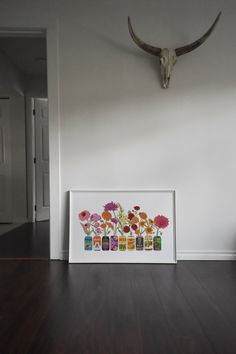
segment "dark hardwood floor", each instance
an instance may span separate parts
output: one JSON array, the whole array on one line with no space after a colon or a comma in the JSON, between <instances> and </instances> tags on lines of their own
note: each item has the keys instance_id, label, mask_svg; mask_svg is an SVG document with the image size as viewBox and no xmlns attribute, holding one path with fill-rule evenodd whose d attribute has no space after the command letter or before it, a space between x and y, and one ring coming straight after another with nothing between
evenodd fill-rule
<instances>
[{"instance_id":1,"label":"dark hardwood floor","mask_svg":"<svg viewBox=\"0 0 236 354\"><path fill-rule=\"evenodd\" d=\"M61 261L0 261L0 354L159 354L236 354L236 262L196 261L180 262L176 265L142 265L110 264L70 265Z\"/></svg>"},{"instance_id":2,"label":"dark hardwood floor","mask_svg":"<svg viewBox=\"0 0 236 354\"><path fill-rule=\"evenodd\" d=\"M10 231L5 234L0 236L0 258L19 258L23 259L32 258L49 259L49 221L40 221L42 222L31 223L27 223Z\"/></svg>"}]
</instances>

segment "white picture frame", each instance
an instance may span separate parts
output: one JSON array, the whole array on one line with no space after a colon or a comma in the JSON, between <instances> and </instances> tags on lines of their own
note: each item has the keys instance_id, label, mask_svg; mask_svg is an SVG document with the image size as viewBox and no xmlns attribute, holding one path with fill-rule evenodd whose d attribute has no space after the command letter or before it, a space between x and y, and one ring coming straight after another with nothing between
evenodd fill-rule
<instances>
[{"instance_id":1,"label":"white picture frame","mask_svg":"<svg viewBox=\"0 0 236 354\"><path fill-rule=\"evenodd\" d=\"M69 215L70 213L69 228L69 263L176 263L176 194L174 190L71 190L69 193L70 198ZM142 219L141 216L146 218Z\"/></svg>"}]
</instances>

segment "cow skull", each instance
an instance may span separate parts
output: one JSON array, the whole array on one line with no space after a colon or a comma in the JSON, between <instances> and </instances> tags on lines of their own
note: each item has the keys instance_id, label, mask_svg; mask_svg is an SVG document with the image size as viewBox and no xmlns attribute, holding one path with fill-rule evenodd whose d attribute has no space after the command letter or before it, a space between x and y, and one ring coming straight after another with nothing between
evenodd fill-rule
<instances>
[{"instance_id":1,"label":"cow skull","mask_svg":"<svg viewBox=\"0 0 236 354\"><path fill-rule=\"evenodd\" d=\"M162 87L166 89L169 87L169 83L172 71L175 64L177 60L177 57L192 51L198 47L205 42L205 41L210 35L218 22L221 15L221 11L216 18L214 22L207 32L200 38L194 42L185 46L174 49L171 49L155 47L144 42L134 33L131 23L130 17L128 17L128 26L130 34L135 43L142 49L147 52L158 57L159 57L160 63L162 82Z\"/></svg>"}]
</instances>

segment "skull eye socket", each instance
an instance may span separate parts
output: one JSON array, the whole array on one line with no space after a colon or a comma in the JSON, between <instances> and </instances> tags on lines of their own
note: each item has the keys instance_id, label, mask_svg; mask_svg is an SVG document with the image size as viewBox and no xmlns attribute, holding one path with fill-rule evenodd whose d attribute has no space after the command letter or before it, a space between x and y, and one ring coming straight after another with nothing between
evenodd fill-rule
<instances>
[{"instance_id":1,"label":"skull eye socket","mask_svg":"<svg viewBox=\"0 0 236 354\"><path fill-rule=\"evenodd\" d=\"M166 63L166 58L165 57L161 57L160 59L160 63L163 65L167 64Z\"/></svg>"}]
</instances>

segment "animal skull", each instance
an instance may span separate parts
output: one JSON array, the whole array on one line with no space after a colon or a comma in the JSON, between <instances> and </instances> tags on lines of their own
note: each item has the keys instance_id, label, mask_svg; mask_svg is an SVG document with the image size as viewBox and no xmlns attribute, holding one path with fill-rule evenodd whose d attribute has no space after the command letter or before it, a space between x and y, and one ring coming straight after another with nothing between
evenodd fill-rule
<instances>
[{"instance_id":1,"label":"animal skull","mask_svg":"<svg viewBox=\"0 0 236 354\"><path fill-rule=\"evenodd\" d=\"M199 39L192 43L185 46L174 49L171 49L155 47L144 42L134 33L131 23L130 17L128 17L128 26L130 34L135 43L142 49L147 52L158 57L159 57L160 63L162 82L162 87L166 89L169 87L169 83L172 71L175 64L177 60L177 57L192 51L198 47L205 42L205 41L210 35L218 22L221 15L221 11L216 18L214 22L207 32Z\"/></svg>"}]
</instances>

